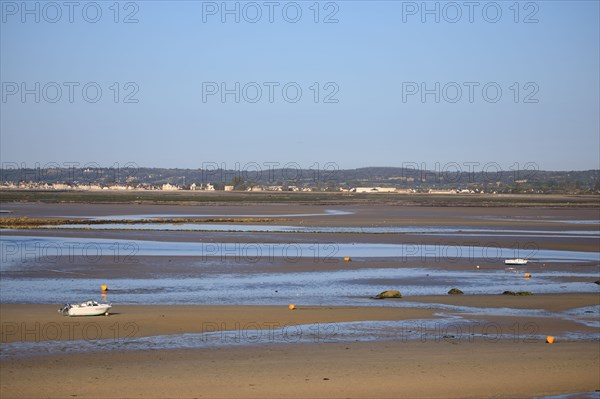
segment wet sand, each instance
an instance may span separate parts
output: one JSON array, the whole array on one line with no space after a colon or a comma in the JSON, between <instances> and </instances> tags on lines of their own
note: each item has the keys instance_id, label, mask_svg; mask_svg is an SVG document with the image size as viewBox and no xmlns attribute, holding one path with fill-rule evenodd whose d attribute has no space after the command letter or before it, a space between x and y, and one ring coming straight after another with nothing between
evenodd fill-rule
<instances>
[{"instance_id":1,"label":"wet sand","mask_svg":"<svg viewBox=\"0 0 600 399\"><path fill-rule=\"evenodd\" d=\"M110 316L86 317L65 317L57 313L58 305L2 304L0 310L2 321L2 335L0 342L37 342L49 340L67 340L89 339L86 333L92 334L94 339L107 339L126 337L139 337L172 334L196 333L257 327L263 330L271 330L290 325L323 324L358 321L397 321L442 318L437 313L446 305L465 306L472 309L464 318L481 320L480 326L472 331L478 333L486 322L492 321L504 327L506 333L510 324L534 322L538 325L540 334L549 333L557 334L571 331L594 333L598 330L568 320L544 317L497 316L485 311L491 308L538 309L550 312L557 312L569 309L600 305L600 294L551 294L520 297L497 295L424 296L405 297L400 299L375 300L378 306L374 307L304 306L298 302L294 311L285 306L220 306L198 305L119 305L112 307ZM428 304L427 308L409 308L390 306L396 301ZM123 328L128 322L136 326L123 330L119 336L116 328ZM444 313L461 315L461 312L444 309ZM591 314L589 319L598 319L598 315ZM94 324L93 331L88 328L87 324Z\"/></svg>"},{"instance_id":2,"label":"wet sand","mask_svg":"<svg viewBox=\"0 0 600 399\"><path fill-rule=\"evenodd\" d=\"M570 237L561 235L541 237L534 235L523 234L517 237L491 233L464 235L457 234L437 235L414 234L404 233L393 234L343 233L294 233L290 232L282 233L218 232L115 230L98 230L84 229L80 230L62 229L26 229L21 230L6 230L3 235L85 238L129 240L139 240L175 242L212 243L280 243L284 244L297 243L378 243L389 244L455 246L513 248L520 248L526 250L546 249L596 252L600 252L600 245L597 238L591 237ZM342 259L344 254L339 254Z\"/></svg>"},{"instance_id":3,"label":"wet sand","mask_svg":"<svg viewBox=\"0 0 600 399\"><path fill-rule=\"evenodd\" d=\"M69 230L49 229L7 230L4 235L33 235L55 237L71 237L192 242L251 243L380 243L418 245L438 245L543 249L600 252L600 244L597 237L571 237L560 235L561 231L599 232L600 225L581 223L554 223L547 220L578 221L600 220L600 202L596 208L575 208L570 209L506 207L439 207L380 204L376 203L368 205L359 203L335 205L309 204L256 204L238 205L224 204L202 205L90 204L2 204L2 209L11 211L10 217L75 217L166 214L171 215L212 215L224 217L251 215L269 216L272 220L261 225L274 225L332 227L430 226L520 230L527 229L551 232L557 235L541 237L533 233L521 233L520 237L500 233L428 235L410 233L388 234L348 233L278 233L171 231L110 230ZM346 214L328 215L328 210L350 212ZM296 215L306 214L314 216L290 217L277 215ZM338 254L341 260L344 254Z\"/></svg>"},{"instance_id":4,"label":"wet sand","mask_svg":"<svg viewBox=\"0 0 600 399\"><path fill-rule=\"evenodd\" d=\"M398 301L422 303L426 308L402 308L393 306L393 301L378 301L376 307L305 307L299 302L294 312L283 306L117 305L110 317L66 318L57 314L58 305L1 304L2 342L29 342L53 339L43 327L59 324L61 340L89 339L84 326L93 322L102 332L92 339L114 338L116 327L119 339L247 328L257 325L261 328L319 323L329 325L342 322L378 320L406 321L442 318L450 314L457 316L456 326L463 326L467 319L474 322L475 339L460 340L436 330L425 340L408 340L295 344L276 342L260 345L181 350L150 350L77 353L3 359L0 363L1 398L74 397L243 397L390 397L528 397L600 390L600 351L597 339L559 339L553 345L544 344L544 335L566 336L574 332L598 338L598 329L566 317L529 317L517 312L514 316L496 315L486 309L513 309L558 312L600 304L600 294L589 294L556 294L513 297L494 295L431 296L405 297ZM14 211L10 216L73 217L141 214L282 215L296 213L324 213L328 208L353 212L342 216L280 217L270 224L326 226L462 226L518 228L525 227L553 231L569 230L598 231L598 225L543 222L549 219L574 220L598 220L599 208L419 207L374 202L367 204L234 204L230 205L64 204L2 204L2 209ZM59 237L85 237L200 242L303 242L444 243L509 246L532 242L541 248L600 252L597 239L558 237L473 237L376 234L233 233L33 230L9 232L16 235L43 235ZM137 263L116 264L107 257L90 264L65 260L53 265L33 265L17 272L3 272L3 277L62 277L134 278L198 273L198 260L194 257L136 257ZM297 272L324 270L395 267L422 267L436 269L472 270L477 263L484 270L503 270L505 265L480 262L476 259L458 262L409 260L402 264L392 260L358 259L345 263L341 253L337 262L315 262L310 260L261 262L252 265L252 272L288 271ZM483 335L491 322L507 335L499 339L490 339ZM564 269L564 263L527 266L527 271ZM569 265L569 270L598 272L598 263ZM443 305L467 306L475 311L467 315L445 309ZM223 272L223 265L202 264L202 273ZM226 272L236 272L249 265L233 263ZM578 320L599 321L596 313ZM515 327L526 334L514 338Z\"/></svg>"},{"instance_id":5,"label":"wet sand","mask_svg":"<svg viewBox=\"0 0 600 399\"><path fill-rule=\"evenodd\" d=\"M595 334L598 330L566 320L537 317L479 315L470 317L479 321L471 331L482 334L481 325L501 329L506 336L454 336L462 322L421 339L367 342L339 342L296 344L273 341L266 344L179 350L148 350L62 354L20 357L3 360L0 367L1 387L0 394L3 398L74 397L94 398L149 397L235 397L244 398L267 397L428 397L526 397L600 390L600 351L597 340L558 340L552 345L544 343L545 334L560 335L573 330ZM252 328L275 328L279 326L364 320L404 320L434 318L436 304L449 304L482 308L512 308L557 311L598 304L600 296L595 294L569 294L526 297L479 296L404 298L400 301L417 301L430 304L432 309L410 309L386 307L387 301L379 301L382 306L377 308L345 307L299 307L292 311L284 307L262 306L117 306L110 317L68 318L53 314L54 305L1 305L3 342L46 340L43 334L45 324L77 323L72 339L87 338L76 335L92 322L110 339L118 325L121 341L141 336ZM135 332L129 327L124 323L135 323ZM7 331L12 326L18 331Z\"/></svg>"},{"instance_id":6,"label":"wet sand","mask_svg":"<svg viewBox=\"0 0 600 399\"><path fill-rule=\"evenodd\" d=\"M386 269L416 268L431 271L432 275L441 270L452 271L495 272L508 271L508 266L501 259L491 258L468 258L455 259L448 257L431 255L400 258L351 258L351 261L344 261L344 254L339 251L322 251L322 256L289 259L265 255L260 257L254 256L205 257L201 256L130 256L132 250L122 246L117 256L111 255L88 258L80 256L70 256L66 249L59 256L41 255L37 257L28 254L29 261L19 268L8 268L1 274L6 278L62 278L77 279L84 278L113 279L177 277L203 277L228 273L294 273ZM527 265L515 267L509 271L520 274L559 271L564 271L566 265L570 273L596 273L600 279L600 265L596 262L551 262L545 263L531 262ZM597 279L588 277L567 276L562 278L565 281L593 282ZM6 259L20 259L21 254L17 253Z\"/></svg>"},{"instance_id":7,"label":"wet sand","mask_svg":"<svg viewBox=\"0 0 600 399\"><path fill-rule=\"evenodd\" d=\"M590 392L600 388L598 342L557 342L551 345L540 342L515 343L510 341L457 343L442 340L437 342L391 342L300 344L190 350L170 350L62 355L3 362L0 370L1 384L0 395L4 398L111 398L134 397L204 398L425 398L505 398L541 396L575 392Z\"/></svg>"},{"instance_id":8,"label":"wet sand","mask_svg":"<svg viewBox=\"0 0 600 399\"><path fill-rule=\"evenodd\" d=\"M114 339L115 330L110 327L120 325L122 329L122 336L137 337L171 334L200 333L209 331L234 330L247 327L256 326L264 330L274 329L289 325L295 325L373 320L407 320L425 318L433 318L433 310L425 309L404 309L380 307L319 307L298 305L292 312L287 306L219 306L197 305L120 305L113 308L109 316L89 317L65 317L57 314L58 305L2 304L0 308L3 326L1 342L35 342L48 340L50 333L45 334L42 328L50 323L59 324L60 334L55 334L60 340L85 339L86 327L87 323L93 323L100 328L88 331L99 339ZM135 327L124 329L125 323L135 323ZM76 325L68 323L80 323Z\"/></svg>"},{"instance_id":9,"label":"wet sand","mask_svg":"<svg viewBox=\"0 0 600 399\"><path fill-rule=\"evenodd\" d=\"M210 215L214 217L230 217L258 215L262 217L271 217L275 219L265 224L282 225L337 226L425 226L429 225L442 226L462 225L467 226L536 226L542 228L552 228L551 224L543 221L550 219L575 220L598 220L600 216L600 199L596 198L594 207L579 208L574 198L561 198L564 208L553 208L540 205L536 207L468 206L417 206L404 204L401 199L391 203L379 203L376 195L371 201L351 203L309 203L305 204L285 203L255 204L251 203L241 204L218 203L197 205L150 204L98 204L68 203L1 203L1 210L11 212L0 215L7 217L81 217L133 215L196 215L200 218ZM598 230L598 226L577 225L579 229L590 230ZM327 210L350 212L342 215L328 215ZM293 217L285 215L317 214L313 216Z\"/></svg>"},{"instance_id":10,"label":"wet sand","mask_svg":"<svg viewBox=\"0 0 600 399\"><path fill-rule=\"evenodd\" d=\"M405 299L415 302L443 304L459 306L490 308L502 307L516 309L542 309L553 312L563 311L568 309L588 306L593 305L600 305L600 294L550 294L548 295L516 296L502 295L490 296L474 295L456 295L434 296L415 296Z\"/></svg>"}]
</instances>

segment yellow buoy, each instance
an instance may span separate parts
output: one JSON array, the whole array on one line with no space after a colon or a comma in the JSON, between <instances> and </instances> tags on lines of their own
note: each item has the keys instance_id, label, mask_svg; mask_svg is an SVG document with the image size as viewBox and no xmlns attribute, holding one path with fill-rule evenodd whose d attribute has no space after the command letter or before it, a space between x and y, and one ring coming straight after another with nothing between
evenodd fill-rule
<instances>
[{"instance_id":1,"label":"yellow buoy","mask_svg":"<svg viewBox=\"0 0 600 399\"><path fill-rule=\"evenodd\" d=\"M552 336L547 336L546 343L551 344L555 343L554 342L554 337Z\"/></svg>"},{"instance_id":2,"label":"yellow buoy","mask_svg":"<svg viewBox=\"0 0 600 399\"><path fill-rule=\"evenodd\" d=\"M351 261L351 258L350 257L346 257L345 256L344 261L349 262Z\"/></svg>"},{"instance_id":3,"label":"yellow buoy","mask_svg":"<svg viewBox=\"0 0 600 399\"><path fill-rule=\"evenodd\" d=\"M290 310L294 310L295 309L295 305L294 304L290 304L289 307Z\"/></svg>"},{"instance_id":4,"label":"yellow buoy","mask_svg":"<svg viewBox=\"0 0 600 399\"><path fill-rule=\"evenodd\" d=\"M106 284L102 284L104 285L101 285L101 289L103 292L108 291L108 288Z\"/></svg>"},{"instance_id":5,"label":"yellow buoy","mask_svg":"<svg viewBox=\"0 0 600 399\"><path fill-rule=\"evenodd\" d=\"M529 273L525 273L525 278L531 278L531 274Z\"/></svg>"}]
</instances>

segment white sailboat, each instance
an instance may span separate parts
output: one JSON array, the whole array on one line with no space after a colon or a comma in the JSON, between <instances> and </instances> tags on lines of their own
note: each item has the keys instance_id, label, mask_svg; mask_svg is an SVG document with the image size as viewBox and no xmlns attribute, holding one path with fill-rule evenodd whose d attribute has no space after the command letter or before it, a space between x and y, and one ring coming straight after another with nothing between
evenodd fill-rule
<instances>
[{"instance_id":1,"label":"white sailboat","mask_svg":"<svg viewBox=\"0 0 600 399\"><path fill-rule=\"evenodd\" d=\"M528 262L528 260L520 258L515 258L517 259L507 259L503 262L507 265L526 265Z\"/></svg>"},{"instance_id":2,"label":"white sailboat","mask_svg":"<svg viewBox=\"0 0 600 399\"><path fill-rule=\"evenodd\" d=\"M108 303L99 304L98 302L91 300L77 304L66 304L57 311L66 316L95 316L104 315L108 316L112 305Z\"/></svg>"}]
</instances>

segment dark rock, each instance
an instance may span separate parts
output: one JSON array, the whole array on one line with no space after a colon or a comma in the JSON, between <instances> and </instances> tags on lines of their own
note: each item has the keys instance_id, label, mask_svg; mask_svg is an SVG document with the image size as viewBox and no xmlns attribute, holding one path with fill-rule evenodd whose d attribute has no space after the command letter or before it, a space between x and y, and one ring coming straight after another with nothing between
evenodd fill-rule
<instances>
[{"instance_id":1,"label":"dark rock","mask_svg":"<svg viewBox=\"0 0 600 399\"><path fill-rule=\"evenodd\" d=\"M529 296L534 295L530 292L526 291L522 291L520 292L516 292L516 296Z\"/></svg>"},{"instance_id":2,"label":"dark rock","mask_svg":"<svg viewBox=\"0 0 600 399\"><path fill-rule=\"evenodd\" d=\"M460 295L464 294L464 292L457 288L453 288L448 291L449 296L450 295Z\"/></svg>"},{"instance_id":3,"label":"dark rock","mask_svg":"<svg viewBox=\"0 0 600 399\"><path fill-rule=\"evenodd\" d=\"M373 298L377 299L394 298L400 298L402 297L400 292L396 290L387 290L382 292Z\"/></svg>"}]
</instances>

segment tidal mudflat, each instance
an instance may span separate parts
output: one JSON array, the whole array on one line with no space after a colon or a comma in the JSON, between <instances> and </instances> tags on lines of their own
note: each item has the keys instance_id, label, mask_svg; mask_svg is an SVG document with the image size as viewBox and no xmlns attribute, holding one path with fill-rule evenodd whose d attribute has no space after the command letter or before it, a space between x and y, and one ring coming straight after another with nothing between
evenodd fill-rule
<instances>
[{"instance_id":1,"label":"tidal mudflat","mask_svg":"<svg viewBox=\"0 0 600 399\"><path fill-rule=\"evenodd\" d=\"M349 204L153 205L121 204L3 204L4 217L75 218L82 224L1 230L2 255L0 289L2 328L2 397L121 397L134 392L185 397L194 392L214 397L372 396L385 397L433 397L540 396L599 390L600 333L600 254L599 209L591 207L435 207L353 203ZM114 306L110 317L76 319L60 317L55 309L61 304L90 298L111 301ZM74 387L56 376L75 370L90 381ZM401 291L402 298L375 301L371 297L389 288ZM100 369L110 375L111 388L93 381ZM527 266L504 265L505 258L528 258ZM148 370L152 362L160 362L162 373L159 377ZM263 218L259 223L236 223L240 218ZM451 288L461 288L463 296L446 295ZM526 296L501 295L505 291L531 293ZM115 221L110 224L85 224L90 220ZM553 345L544 343L549 334L557 339ZM35 391L27 381L42 381ZM103 283L110 287L102 298L100 288Z\"/></svg>"}]
</instances>

